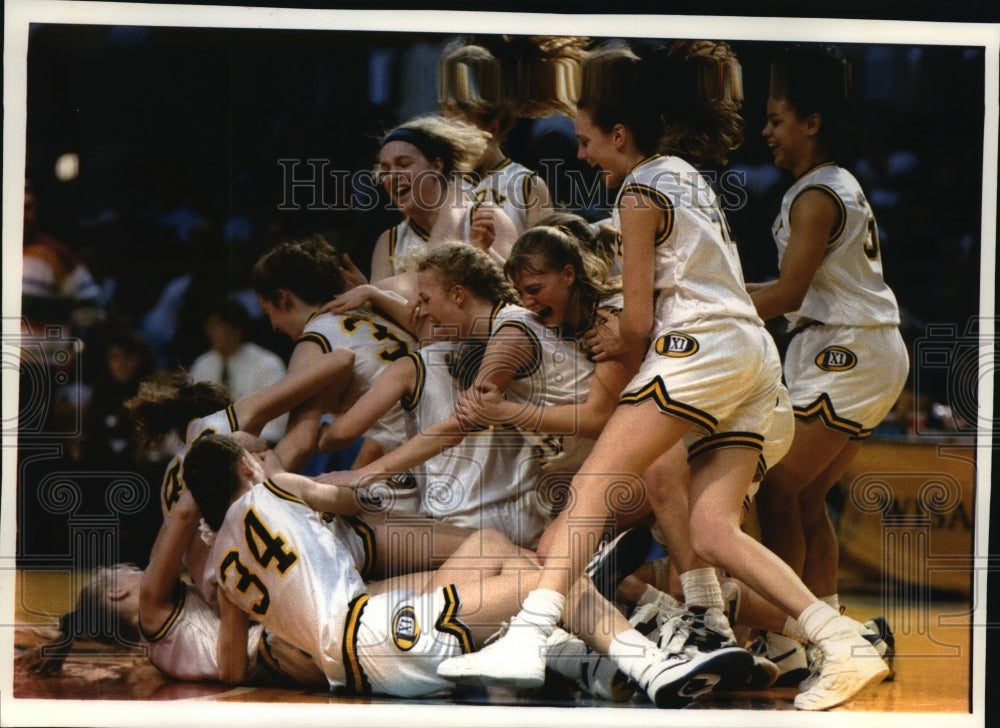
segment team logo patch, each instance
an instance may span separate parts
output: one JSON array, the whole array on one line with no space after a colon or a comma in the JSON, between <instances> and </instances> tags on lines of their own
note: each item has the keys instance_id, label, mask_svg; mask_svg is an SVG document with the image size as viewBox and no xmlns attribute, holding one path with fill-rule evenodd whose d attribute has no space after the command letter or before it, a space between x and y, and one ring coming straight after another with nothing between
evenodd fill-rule
<instances>
[{"instance_id":1,"label":"team logo patch","mask_svg":"<svg viewBox=\"0 0 1000 728\"><path fill-rule=\"evenodd\" d=\"M819 353L815 360L816 366L825 371L829 371L833 372L850 370L857 365L857 356L851 351L843 347L833 346L825 349Z\"/></svg>"},{"instance_id":2,"label":"team logo patch","mask_svg":"<svg viewBox=\"0 0 1000 728\"><path fill-rule=\"evenodd\" d=\"M392 618L392 633L395 644L401 651L408 651L414 647L420 636L420 628L414 608L410 606L405 606L398 610Z\"/></svg>"},{"instance_id":3,"label":"team logo patch","mask_svg":"<svg viewBox=\"0 0 1000 728\"><path fill-rule=\"evenodd\" d=\"M691 355L698 351L699 345L697 341L692 337L679 332L670 332L656 339L655 348L656 352L662 355L670 357L686 357Z\"/></svg>"}]
</instances>

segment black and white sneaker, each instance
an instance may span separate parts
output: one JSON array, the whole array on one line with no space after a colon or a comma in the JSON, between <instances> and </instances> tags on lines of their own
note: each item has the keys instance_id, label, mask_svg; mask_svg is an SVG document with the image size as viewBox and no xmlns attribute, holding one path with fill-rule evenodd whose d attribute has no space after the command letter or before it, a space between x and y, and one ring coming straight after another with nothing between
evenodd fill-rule
<instances>
[{"instance_id":1,"label":"black and white sneaker","mask_svg":"<svg viewBox=\"0 0 1000 728\"><path fill-rule=\"evenodd\" d=\"M662 659L650 666L637 681L658 708L680 708L688 704L699 696L711 691L721 684L734 681L734 675L740 675L744 679L752 664L752 658L746 651L736 647L720 649L710 653L692 653L672 654L664 653Z\"/></svg>"},{"instance_id":2,"label":"black and white sneaker","mask_svg":"<svg viewBox=\"0 0 1000 728\"><path fill-rule=\"evenodd\" d=\"M760 632L750 644L748 649L754 654L768 660L778 668L778 674L772 683L773 686L782 687L798 685L810 675L811 671L805 644L781 634L769 632Z\"/></svg>"},{"instance_id":3,"label":"black and white sneaker","mask_svg":"<svg viewBox=\"0 0 1000 728\"><path fill-rule=\"evenodd\" d=\"M585 573L590 577L599 593L607 600L613 603L618 585L627 576L633 573L647 560L652 544L652 534L648 527L642 526L635 526L624 531L611 541L603 543L597 550L585 568Z\"/></svg>"},{"instance_id":4,"label":"black and white sneaker","mask_svg":"<svg viewBox=\"0 0 1000 728\"><path fill-rule=\"evenodd\" d=\"M668 653L681 652L693 657L697 654L714 654L721 651L740 653L739 659L735 657L730 660L730 670L720 674L715 689L723 691L743 689L751 679L755 662L752 655L738 645L727 618L718 608L692 607L666 621L660 628L659 647Z\"/></svg>"},{"instance_id":5,"label":"black and white sneaker","mask_svg":"<svg viewBox=\"0 0 1000 728\"><path fill-rule=\"evenodd\" d=\"M890 681L894 679L895 675L894 671L895 641L894 635L884 616L878 616L862 624L867 629L861 633L877 650L890 669L889 673L883 680Z\"/></svg>"},{"instance_id":6,"label":"black and white sneaker","mask_svg":"<svg viewBox=\"0 0 1000 728\"><path fill-rule=\"evenodd\" d=\"M593 697L616 702L627 702L636 693L636 687L630 680L626 674L621 671L610 657L596 653L577 637L557 627L549 638L546 645L546 664L548 668L570 680L583 692Z\"/></svg>"}]
</instances>

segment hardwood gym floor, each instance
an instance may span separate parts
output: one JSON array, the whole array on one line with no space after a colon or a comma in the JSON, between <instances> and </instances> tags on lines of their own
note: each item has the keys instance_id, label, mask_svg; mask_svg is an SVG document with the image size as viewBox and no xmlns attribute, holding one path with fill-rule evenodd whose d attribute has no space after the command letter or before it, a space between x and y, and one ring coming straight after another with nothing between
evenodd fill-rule
<instances>
[{"instance_id":1,"label":"hardwood gym floor","mask_svg":"<svg viewBox=\"0 0 1000 728\"><path fill-rule=\"evenodd\" d=\"M549 720L552 708L567 721L566 709L573 708L573 724L606 721L644 723L653 718L654 706L638 697L625 704L589 700L563 686L547 687L537 693L461 688L449 699L410 701L335 696L324 692L270 688L229 688L223 685L176 682L164 677L137 651L125 651L92 643L77 643L60 676L47 677L25 674L15 666L12 686L14 699L27 701L45 715L64 706L58 701L74 701L72 715L94 725L123 705L122 701L168 701L180 707L189 702L224 704L309 704L343 706L408 706L411 721L429 706L436 706L439 725L464 714L462 706L513 706L538 708L541 722ZM972 621L968 604L953 600L928 602L924 607L888 611L877 597L850 594L842 598L851 617L863 621L881 613L888 615L896 636L895 679L870 690L836 710L844 712L969 714L971 710ZM17 574L14 643L15 656L26 647L46 640L47 626L72 605L67 572L30 572ZM727 722L725 711L754 711L755 720L766 717L765 711L793 711L794 688L712 694L683 709L721 711L707 723ZM386 713L374 710L365 724L372 725ZM636 711L627 716L617 712L613 718L606 711ZM160 715L143 708L144 716Z\"/></svg>"}]
</instances>

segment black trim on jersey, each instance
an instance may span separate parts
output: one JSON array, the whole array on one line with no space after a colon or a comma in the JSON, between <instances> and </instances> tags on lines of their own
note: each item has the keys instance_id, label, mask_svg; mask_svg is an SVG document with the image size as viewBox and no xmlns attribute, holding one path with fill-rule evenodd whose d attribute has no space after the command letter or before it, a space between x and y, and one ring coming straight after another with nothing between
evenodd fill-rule
<instances>
[{"instance_id":1,"label":"black trim on jersey","mask_svg":"<svg viewBox=\"0 0 1000 728\"><path fill-rule=\"evenodd\" d=\"M304 342L313 342L320 346L323 354L332 352L332 347L328 339L323 334L313 331L302 334L296 341L295 346Z\"/></svg>"},{"instance_id":2,"label":"black trim on jersey","mask_svg":"<svg viewBox=\"0 0 1000 728\"><path fill-rule=\"evenodd\" d=\"M177 580L175 586L175 594L174 605L170 613L161 626L151 634L146 631L141 622L141 613L139 625L142 636L149 642L156 642L162 640L167 635L182 613L187 597L187 587L181 580Z\"/></svg>"},{"instance_id":3,"label":"black trim on jersey","mask_svg":"<svg viewBox=\"0 0 1000 728\"><path fill-rule=\"evenodd\" d=\"M531 172L531 173L523 175L522 182L522 195L525 206L529 204L534 181L537 176L535 172Z\"/></svg>"},{"instance_id":4,"label":"black trim on jersey","mask_svg":"<svg viewBox=\"0 0 1000 728\"><path fill-rule=\"evenodd\" d=\"M272 653L270 645L266 639L267 635L266 631L262 631L258 642L257 657L257 663L269 676L273 681L279 684L292 682L291 677L283 671L278 662Z\"/></svg>"},{"instance_id":5,"label":"black trim on jersey","mask_svg":"<svg viewBox=\"0 0 1000 728\"><path fill-rule=\"evenodd\" d=\"M377 543L374 529L366 522L362 519L356 516L345 516L344 519L362 540L364 555L364 562L359 570L362 578L369 578L371 572L377 560Z\"/></svg>"},{"instance_id":6,"label":"black trim on jersey","mask_svg":"<svg viewBox=\"0 0 1000 728\"><path fill-rule=\"evenodd\" d=\"M397 240L397 226L393 226L389 231L388 247L389 247L388 253L390 261L394 263L395 251Z\"/></svg>"},{"instance_id":7,"label":"black trim on jersey","mask_svg":"<svg viewBox=\"0 0 1000 728\"><path fill-rule=\"evenodd\" d=\"M814 171L823 167L830 166L837 166L835 161L830 160L819 163L807 170L797 177L795 179L793 183L797 182L805 177Z\"/></svg>"},{"instance_id":8,"label":"black trim on jersey","mask_svg":"<svg viewBox=\"0 0 1000 728\"><path fill-rule=\"evenodd\" d=\"M814 184L805 187L798 191L789 208L789 221L791 221L792 208L801 195L807 191L814 190L826 193L833 201L836 207L838 218L835 224L827 242L828 247L832 245L842 234L846 226L846 207L842 199L833 189L826 185L820 184Z\"/></svg>"},{"instance_id":9,"label":"black trim on jersey","mask_svg":"<svg viewBox=\"0 0 1000 728\"><path fill-rule=\"evenodd\" d=\"M278 486L270 477L261 483L266 490L267 490L277 497L309 507L305 501Z\"/></svg>"},{"instance_id":10,"label":"black trim on jersey","mask_svg":"<svg viewBox=\"0 0 1000 728\"><path fill-rule=\"evenodd\" d=\"M435 624L435 628L440 632L456 636L463 654L467 654L475 651L475 645L470 629L456 617L461 605L457 589L453 583L443 587L445 606Z\"/></svg>"},{"instance_id":11,"label":"black trim on jersey","mask_svg":"<svg viewBox=\"0 0 1000 728\"><path fill-rule=\"evenodd\" d=\"M517 329L521 331L527 336L532 347L533 354L532 359L526 366L515 371L514 378L519 380L532 376L540 370L542 361L542 352L541 345L536 334L525 324L519 321L509 320L501 323L499 327L491 334L491 338L496 335L503 329L509 327Z\"/></svg>"},{"instance_id":12,"label":"black trim on jersey","mask_svg":"<svg viewBox=\"0 0 1000 728\"><path fill-rule=\"evenodd\" d=\"M363 612L370 598L370 594L364 593L355 598L349 605L347 618L345 624L342 646L346 685L348 691L358 694L371 694L371 686L361 666L357 648L358 632Z\"/></svg>"},{"instance_id":13,"label":"black trim on jersey","mask_svg":"<svg viewBox=\"0 0 1000 728\"><path fill-rule=\"evenodd\" d=\"M225 408L225 412L232 432L236 432L240 430L237 416L234 405L230 405Z\"/></svg>"},{"instance_id":14,"label":"black trim on jersey","mask_svg":"<svg viewBox=\"0 0 1000 728\"><path fill-rule=\"evenodd\" d=\"M426 381L426 365L420 353L416 351L407 352L406 358L412 360L415 368L415 381L412 393L408 394L404 393L400 399L400 403L404 410L411 412L416 408L422 395Z\"/></svg>"},{"instance_id":15,"label":"black trim on jersey","mask_svg":"<svg viewBox=\"0 0 1000 728\"><path fill-rule=\"evenodd\" d=\"M653 204L662 209L664 220L664 230L654 239L654 244L658 246L664 242L671 234L674 222L674 210L673 205L669 198L657 189L633 181L623 188L619 198L628 193L633 192L650 200Z\"/></svg>"},{"instance_id":16,"label":"black trim on jersey","mask_svg":"<svg viewBox=\"0 0 1000 728\"><path fill-rule=\"evenodd\" d=\"M410 227L416 235L426 242L430 239L431 233L419 225L412 218L407 221Z\"/></svg>"}]
</instances>

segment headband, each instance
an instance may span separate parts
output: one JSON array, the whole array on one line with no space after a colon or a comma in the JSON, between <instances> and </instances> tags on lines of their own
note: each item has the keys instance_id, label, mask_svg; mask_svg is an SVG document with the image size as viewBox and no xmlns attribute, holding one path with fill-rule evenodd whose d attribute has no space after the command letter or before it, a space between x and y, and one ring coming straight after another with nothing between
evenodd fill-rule
<instances>
[{"instance_id":1,"label":"headband","mask_svg":"<svg viewBox=\"0 0 1000 728\"><path fill-rule=\"evenodd\" d=\"M399 127L390 132L383 138L380 148L393 141L401 141L413 145L424 155L427 160L432 162L439 158L446 163L450 156L447 145L421 130L407 127Z\"/></svg>"}]
</instances>

